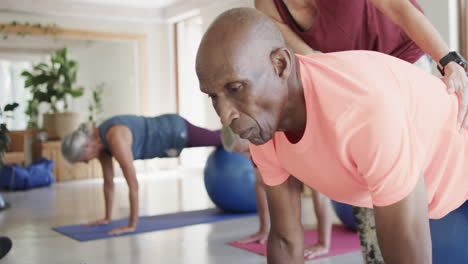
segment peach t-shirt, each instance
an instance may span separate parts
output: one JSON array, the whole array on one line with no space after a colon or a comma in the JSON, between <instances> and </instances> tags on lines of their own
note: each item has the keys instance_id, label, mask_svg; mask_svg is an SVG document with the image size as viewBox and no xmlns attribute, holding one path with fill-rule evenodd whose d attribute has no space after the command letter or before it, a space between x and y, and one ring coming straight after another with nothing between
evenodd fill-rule
<instances>
[{"instance_id":1,"label":"peach t-shirt","mask_svg":"<svg viewBox=\"0 0 468 264\"><path fill-rule=\"evenodd\" d=\"M304 56L298 55L307 111L307 122L304 135L298 143L292 144L282 132L276 132L272 140L261 146L250 145L253 158L261 173L265 183L269 185L279 185L292 175L304 183L334 200L362 207L385 206L393 204L403 199L414 189L419 177L423 172L428 197L430 218L441 218L461 205L468 198L468 152L467 131L457 132L456 125L458 103L455 95L449 95L443 82L408 63L385 54L369 51L346 51L342 52Z\"/></svg>"}]
</instances>

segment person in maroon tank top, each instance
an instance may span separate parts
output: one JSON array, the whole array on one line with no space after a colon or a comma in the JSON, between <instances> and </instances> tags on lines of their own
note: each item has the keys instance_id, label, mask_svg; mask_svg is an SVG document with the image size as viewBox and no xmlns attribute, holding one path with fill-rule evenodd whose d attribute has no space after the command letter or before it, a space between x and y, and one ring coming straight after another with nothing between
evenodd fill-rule
<instances>
[{"instance_id":1,"label":"person in maroon tank top","mask_svg":"<svg viewBox=\"0 0 468 264\"><path fill-rule=\"evenodd\" d=\"M415 0L255 0L255 7L273 20L283 35L288 46L296 53L303 55L319 52L332 52L350 50L373 50L391 55L421 67L426 71L430 71L430 62L425 54L439 62L451 51L440 35L424 15L420 6ZM444 79L450 93L457 93L459 100L458 127L468 127L468 80L464 68L453 61L442 67ZM320 237L318 242L305 248L305 257L309 259L328 252L330 244L331 228L331 205L329 199L317 192L313 191L314 206L317 217ZM355 208L354 211L361 240L362 250L366 263L383 263L375 233L375 225L372 211L363 209ZM268 214L260 214L260 228L258 233L239 240L244 243L257 241L261 242L265 241L268 234L269 223ZM257 201L262 208L266 208L266 199L261 199ZM261 187L256 187L257 192L262 192Z\"/></svg>"}]
</instances>

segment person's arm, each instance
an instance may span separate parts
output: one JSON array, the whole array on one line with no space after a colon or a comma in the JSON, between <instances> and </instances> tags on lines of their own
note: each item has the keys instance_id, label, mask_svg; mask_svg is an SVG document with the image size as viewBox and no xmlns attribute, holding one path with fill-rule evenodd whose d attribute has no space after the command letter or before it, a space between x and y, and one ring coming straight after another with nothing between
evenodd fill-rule
<instances>
[{"instance_id":1,"label":"person's arm","mask_svg":"<svg viewBox=\"0 0 468 264\"><path fill-rule=\"evenodd\" d=\"M114 188L114 184L113 180L114 174L113 170L112 157L107 154L100 154L99 159L103 174L104 182L103 187L105 203L105 215L104 219L97 220L89 223L90 226L108 224L112 217L113 202Z\"/></svg>"},{"instance_id":2,"label":"person's arm","mask_svg":"<svg viewBox=\"0 0 468 264\"><path fill-rule=\"evenodd\" d=\"M130 214L129 225L112 230L109 234L118 234L135 231L138 221L139 193L139 188L136 176L136 171L133 164L132 141L132 136L131 132L127 127L121 126L114 126L108 131L106 135L110 150L122 169L125 178L129 188Z\"/></svg>"},{"instance_id":3,"label":"person's arm","mask_svg":"<svg viewBox=\"0 0 468 264\"><path fill-rule=\"evenodd\" d=\"M331 241L332 221L332 215L331 202L329 198L322 194L312 189L312 197L314 205L314 209L317 219L317 224L319 235L317 243L313 245L307 247L304 254L307 259L311 259L320 255L328 253L330 246Z\"/></svg>"},{"instance_id":4,"label":"person's arm","mask_svg":"<svg viewBox=\"0 0 468 264\"><path fill-rule=\"evenodd\" d=\"M295 178L291 176L283 183L277 186L266 186L266 190L269 210L270 214L271 228L268 239L267 252L267 260L269 264L280 264L287 263L289 264L304 263L304 240L303 229L301 221L301 202L300 198L301 190L301 183Z\"/></svg>"},{"instance_id":5,"label":"person's arm","mask_svg":"<svg viewBox=\"0 0 468 264\"><path fill-rule=\"evenodd\" d=\"M293 31L283 22L272 0L254 0L255 8L271 18L278 28L282 34L285 40L287 46L293 50L295 54L305 55L317 53L321 53L314 50L307 44Z\"/></svg>"},{"instance_id":6,"label":"person's arm","mask_svg":"<svg viewBox=\"0 0 468 264\"><path fill-rule=\"evenodd\" d=\"M112 157L108 154L102 154L100 158L99 158L101 165L103 173L104 183L103 187L104 191L105 205L105 220L110 221L112 217L113 202L114 194L114 181L113 183L114 173L113 168Z\"/></svg>"},{"instance_id":7,"label":"person's arm","mask_svg":"<svg viewBox=\"0 0 468 264\"><path fill-rule=\"evenodd\" d=\"M427 196L423 177L421 176L414 190L404 199L392 205L381 207L374 206L376 229L378 240L386 264L428 264L432 263L432 251L431 240L428 217Z\"/></svg>"},{"instance_id":8,"label":"person's arm","mask_svg":"<svg viewBox=\"0 0 468 264\"><path fill-rule=\"evenodd\" d=\"M370 0L381 12L390 18L393 22L401 27L406 33L420 48L437 62L443 57L449 53L450 49L439 33L427 18L408 0ZM468 126L468 79L464 70L461 66L454 62L450 62L445 68L445 76L443 79L451 93L456 92L459 98L459 104L458 123L459 129L463 123L464 128Z\"/></svg>"},{"instance_id":9,"label":"person's arm","mask_svg":"<svg viewBox=\"0 0 468 264\"><path fill-rule=\"evenodd\" d=\"M266 242L270 228L270 224L269 211L267 202L266 191L266 187L261 177L260 172L257 168L254 169L256 178L255 188L257 205L258 210L259 222L259 230L257 233L241 239L236 242L241 243L245 243L258 242L262 244Z\"/></svg>"}]
</instances>

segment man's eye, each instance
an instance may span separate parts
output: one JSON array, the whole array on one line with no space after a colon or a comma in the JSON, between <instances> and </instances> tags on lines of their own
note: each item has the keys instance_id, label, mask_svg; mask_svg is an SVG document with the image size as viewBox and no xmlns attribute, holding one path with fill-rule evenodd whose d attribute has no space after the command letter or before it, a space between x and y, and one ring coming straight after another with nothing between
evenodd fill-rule
<instances>
[{"instance_id":1,"label":"man's eye","mask_svg":"<svg viewBox=\"0 0 468 264\"><path fill-rule=\"evenodd\" d=\"M231 93L235 93L239 91L242 87L241 85L233 85L228 87L228 91Z\"/></svg>"}]
</instances>

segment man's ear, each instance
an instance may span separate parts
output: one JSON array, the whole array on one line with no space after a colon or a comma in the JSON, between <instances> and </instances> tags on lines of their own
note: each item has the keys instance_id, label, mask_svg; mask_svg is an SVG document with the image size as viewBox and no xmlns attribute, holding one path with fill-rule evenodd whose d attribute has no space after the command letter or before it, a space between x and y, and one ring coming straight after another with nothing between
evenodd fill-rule
<instances>
[{"instance_id":1,"label":"man's ear","mask_svg":"<svg viewBox=\"0 0 468 264\"><path fill-rule=\"evenodd\" d=\"M271 52L270 57L271 62L274 68L276 75L282 79L287 80L291 72L292 66L291 68L292 62L292 53L286 48L279 48Z\"/></svg>"}]
</instances>

